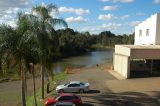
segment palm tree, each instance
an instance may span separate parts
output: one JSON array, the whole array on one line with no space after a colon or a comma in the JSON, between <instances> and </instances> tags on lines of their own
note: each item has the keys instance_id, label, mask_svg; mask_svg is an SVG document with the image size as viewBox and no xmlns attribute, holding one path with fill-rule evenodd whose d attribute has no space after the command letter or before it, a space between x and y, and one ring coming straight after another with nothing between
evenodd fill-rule
<instances>
[{"instance_id":1,"label":"palm tree","mask_svg":"<svg viewBox=\"0 0 160 106\"><path fill-rule=\"evenodd\" d=\"M16 16L18 16L17 28L15 29L12 28L12 27L5 25L4 24L0 26L0 51L4 64L8 59L9 61L13 60L15 61L17 68L21 74L21 81L22 101L22 105L25 106L26 106L26 102L25 81L25 76L26 70L28 66L28 63L32 62L34 63L38 61L37 57L40 57L36 55L39 54L40 50L38 45L37 44L34 31L32 30L35 26L34 24L40 22L37 22L33 21L33 17L32 19L25 15L21 13L20 13ZM35 17L34 19L36 19Z\"/></svg>"},{"instance_id":2,"label":"palm tree","mask_svg":"<svg viewBox=\"0 0 160 106\"><path fill-rule=\"evenodd\" d=\"M27 15L20 13L18 15L18 26L16 30L18 33L18 34L22 35L21 41L23 45L23 48L26 50L23 50L23 56L25 60L25 67L29 70L32 75L33 82L33 86L34 102L35 106L37 106L36 95L35 82L34 67L33 63L34 64L38 63L39 59L40 49L39 50L39 45L37 43L37 31L38 30L34 29L36 24L37 26L39 22L37 19L37 18L32 15Z\"/></svg>"},{"instance_id":3,"label":"palm tree","mask_svg":"<svg viewBox=\"0 0 160 106\"><path fill-rule=\"evenodd\" d=\"M0 47L3 52L3 58L6 60L11 58L9 57L14 57L14 60L15 58L18 64L19 62L18 67L19 65L19 69L21 73L21 77L22 91L21 89L22 93L21 92L22 96L22 102L23 106L26 106L25 90L24 79L24 60L21 48L22 45L18 43L20 38L16 33L16 31L12 28L11 27L6 25L2 25L0 29L1 29L0 33L3 34L2 39L2 41L0 43Z\"/></svg>"},{"instance_id":4,"label":"palm tree","mask_svg":"<svg viewBox=\"0 0 160 106\"><path fill-rule=\"evenodd\" d=\"M55 29L53 29L55 25L60 24L65 25L63 26L68 27L66 22L62 19L54 18L51 17L50 14L52 11L58 12L58 10L56 6L52 4L50 4L46 6L39 5L41 6L33 7L33 9L31 9L37 13L39 18L42 22L42 29L39 35L40 39L39 37L39 43L42 53L40 61L41 61L41 76L42 84L41 82L42 88L42 99L44 99L44 73L47 71L45 71L47 67L46 68L47 64L52 64L48 62L48 57L50 57L50 49L51 49L48 45L46 41L50 41L53 37L52 38L53 34L53 30Z\"/></svg>"}]
</instances>

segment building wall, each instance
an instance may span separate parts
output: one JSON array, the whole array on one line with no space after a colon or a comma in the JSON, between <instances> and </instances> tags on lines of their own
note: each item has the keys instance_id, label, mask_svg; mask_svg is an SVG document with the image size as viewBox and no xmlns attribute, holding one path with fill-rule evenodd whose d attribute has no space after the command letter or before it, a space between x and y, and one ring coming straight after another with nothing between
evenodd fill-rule
<instances>
[{"instance_id":1,"label":"building wall","mask_svg":"<svg viewBox=\"0 0 160 106\"><path fill-rule=\"evenodd\" d=\"M115 45L115 53L118 54L122 54L126 56L130 56L130 48L128 48L122 45Z\"/></svg>"},{"instance_id":2,"label":"building wall","mask_svg":"<svg viewBox=\"0 0 160 106\"><path fill-rule=\"evenodd\" d=\"M157 14L157 21L156 34L157 35L156 38L156 44L159 45L160 45L160 14Z\"/></svg>"},{"instance_id":3,"label":"building wall","mask_svg":"<svg viewBox=\"0 0 160 106\"><path fill-rule=\"evenodd\" d=\"M114 70L125 78L128 78L129 76L129 69L130 71L129 66L130 66L129 59L127 56L119 55L120 54L115 54L114 57Z\"/></svg>"},{"instance_id":4,"label":"building wall","mask_svg":"<svg viewBox=\"0 0 160 106\"><path fill-rule=\"evenodd\" d=\"M159 27L160 23L158 24L156 23L160 21L160 13L157 14L153 15L149 18L144 21L137 26L135 28L135 40L134 44L137 45L144 45L142 44L147 45L153 45L160 44L160 37L155 37L159 35L156 35L160 33L160 31L158 32L156 31L159 31L155 28L157 28L157 24L159 28L160 26ZM147 33L146 34L147 30L146 32L147 28L149 31L149 35L146 35ZM142 32L141 36L140 34L140 29Z\"/></svg>"}]
</instances>

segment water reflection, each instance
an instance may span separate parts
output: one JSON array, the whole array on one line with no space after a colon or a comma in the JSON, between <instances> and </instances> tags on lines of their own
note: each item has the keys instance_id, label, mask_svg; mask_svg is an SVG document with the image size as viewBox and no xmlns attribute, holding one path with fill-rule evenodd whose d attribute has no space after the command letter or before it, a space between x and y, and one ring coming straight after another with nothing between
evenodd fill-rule
<instances>
[{"instance_id":1,"label":"water reflection","mask_svg":"<svg viewBox=\"0 0 160 106\"><path fill-rule=\"evenodd\" d=\"M112 59L113 54L113 50L107 50L103 51L95 51L88 53L84 55L73 57L63 59L53 64L53 69L54 73L58 73L65 70L66 67L78 68L81 67L90 67L96 64L102 64L106 62L107 62Z\"/></svg>"}]
</instances>

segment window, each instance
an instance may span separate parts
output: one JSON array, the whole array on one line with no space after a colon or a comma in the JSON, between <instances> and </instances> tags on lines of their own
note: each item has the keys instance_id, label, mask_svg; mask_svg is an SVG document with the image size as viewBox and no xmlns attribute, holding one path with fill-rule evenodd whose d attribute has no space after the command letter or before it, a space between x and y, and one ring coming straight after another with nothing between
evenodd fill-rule
<instances>
[{"instance_id":1,"label":"window","mask_svg":"<svg viewBox=\"0 0 160 106\"><path fill-rule=\"evenodd\" d=\"M68 85L68 87L80 87L80 85L78 84L72 84Z\"/></svg>"},{"instance_id":2,"label":"window","mask_svg":"<svg viewBox=\"0 0 160 106\"><path fill-rule=\"evenodd\" d=\"M139 36L142 36L142 30L139 30Z\"/></svg>"},{"instance_id":3,"label":"window","mask_svg":"<svg viewBox=\"0 0 160 106\"><path fill-rule=\"evenodd\" d=\"M80 84L84 86L85 84L81 82Z\"/></svg>"},{"instance_id":4,"label":"window","mask_svg":"<svg viewBox=\"0 0 160 106\"><path fill-rule=\"evenodd\" d=\"M73 98L73 96L63 96L58 99L60 101L72 100Z\"/></svg>"},{"instance_id":5,"label":"window","mask_svg":"<svg viewBox=\"0 0 160 106\"><path fill-rule=\"evenodd\" d=\"M146 36L149 36L149 29L146 29Z\"/></svg>"}]
</instances>

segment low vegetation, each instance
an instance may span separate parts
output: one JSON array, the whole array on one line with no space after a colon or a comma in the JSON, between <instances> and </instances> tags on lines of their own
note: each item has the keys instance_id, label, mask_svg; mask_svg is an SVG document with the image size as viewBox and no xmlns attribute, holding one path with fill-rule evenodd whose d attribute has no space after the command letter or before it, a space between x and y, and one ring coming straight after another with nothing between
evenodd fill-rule
<instances>
[{"instance_id":1,"label":"low vegetation","mask_svg":"<svg viewBox=\"0 0 160 106\"><path fill-rule=\"evenodd\" d=\"M62 73L55 75L53 81L49 84L51 84L50 89L51 92L47 94L46 92L45 95L46 98L51 96L55 96L56 92L55 93L55 88L59 81L63 80L65 78L66 74L63 72ZM43 106L44 102L43 104L43 100L41 100L41 89L37 89L36 94L37 99L36 97L37 101L37 106ZM29 98L28 96L26 102L27 106L33 106L34 104L34 98L33 100L34 97L33 96L29 96ZM45 91L47 89L45 86Z\"/></svg>"}]
</instances>

